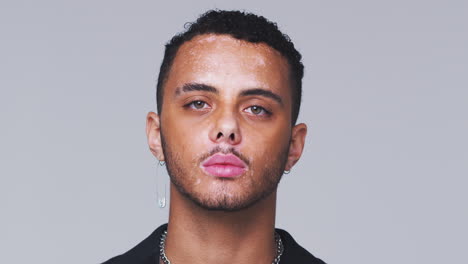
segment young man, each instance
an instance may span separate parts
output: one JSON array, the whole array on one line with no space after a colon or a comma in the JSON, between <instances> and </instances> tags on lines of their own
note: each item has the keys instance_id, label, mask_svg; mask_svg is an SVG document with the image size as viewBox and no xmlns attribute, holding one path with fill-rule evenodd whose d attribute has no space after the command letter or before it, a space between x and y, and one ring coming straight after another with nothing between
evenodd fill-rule
<instances>
[{"instance_id":1,"label":"young man","mask_svg":"<svg viewBox=\"0 0 468 264\"><path fill-rule=\"evenodd\" d=\"M147 134L150 150L157 159L165 162L171 179L170 194L170 211L168 224L160 227L141 243L126 253L108 260L107 264L124 263L141 264L168 263L215 264L240 263L247 264L288 263L292 264L311 263L323 263L297 244L285 230L275 229L276 192L278 184L284 172L290 171L302 154L307 128L305 124L296 124L300 106L303 71L301 57L288 37L282 34L275 24L260 16L236 11L209 11L203 15L183 33L174 37L167 45L157 84L157 98L158 114L151 112L147 115Z\"/></svg>"}]
</instances>

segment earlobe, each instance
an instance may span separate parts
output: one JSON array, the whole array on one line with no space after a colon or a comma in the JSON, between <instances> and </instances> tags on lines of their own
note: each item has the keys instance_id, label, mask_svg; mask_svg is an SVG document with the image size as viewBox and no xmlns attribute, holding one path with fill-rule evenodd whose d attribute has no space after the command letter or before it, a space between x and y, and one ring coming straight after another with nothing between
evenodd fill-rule
<instances>
[{"instance_id":1,"label":"earlobe","mask_svg":"<svg viewBox=\"0 0 468 264\"><path fill-rule=\"evenodd\" d=\"M146 122L146 131L149 148L152 153L158 160L163 161L165 160L164 157L161 140L161 128L159 115L153 112L149 112L147 115Z\"/></svg>"},{"instance_id":2,"label":"earlobe","mask_svg":"<svg viewBox=\"0 0 468 264\"><path fill-rule=\"evenodd\" d=\"M306 124L302 123L296 125L292 128L291 139L289 148L288 159L285 168L286 171L290 171L292 168L300 158L302 154L305 143L305 139L307 132L307 128Z\"/></svg>"}]
</instances>

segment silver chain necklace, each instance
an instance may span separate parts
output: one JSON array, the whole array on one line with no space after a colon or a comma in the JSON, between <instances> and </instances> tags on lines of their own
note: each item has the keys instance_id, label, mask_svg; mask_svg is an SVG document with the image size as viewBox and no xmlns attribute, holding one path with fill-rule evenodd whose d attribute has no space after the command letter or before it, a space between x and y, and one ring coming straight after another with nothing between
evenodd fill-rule
<instances>
[{"instance_id":1,"label":"silver chain necklace","mask_svg":"<svg viewBox=\"0 0 468 264\"><path fill-rule=\"evenodd\" d=\"M281 255L283 254L284 249L283 244L281 238L277 232L275 232L276 251L276 255L272 263L273 264L279 264ZM171 264L170 260L167 257L165 253L165 243L167 235L167 230L165 230L161 236L160 241L159 247L160 253L160 257L164 264Z\"/></svg>"}]
</instances>

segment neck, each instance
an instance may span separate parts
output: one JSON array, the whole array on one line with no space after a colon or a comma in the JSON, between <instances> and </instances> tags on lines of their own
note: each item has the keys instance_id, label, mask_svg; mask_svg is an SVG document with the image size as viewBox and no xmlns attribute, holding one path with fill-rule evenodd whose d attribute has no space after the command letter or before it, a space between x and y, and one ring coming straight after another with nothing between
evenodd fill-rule
<instances>
[{"instance_id":1,"label":"neck","mask_svg":"<svg viewBox=\"0 0 468 264\"><path fill-rule=\"evenodd\" d=\"M171 183L171 197L167 239L166 240L166 254L172 263L191 263L196 264L200 263L209 264L214 263L218 264L231 263L271 263L275 255L275 242L274 238L276 195L276 191L250 207L236 212L212 211L201 208L178 192L176 188Z\"/></svg>"}]
</instances>

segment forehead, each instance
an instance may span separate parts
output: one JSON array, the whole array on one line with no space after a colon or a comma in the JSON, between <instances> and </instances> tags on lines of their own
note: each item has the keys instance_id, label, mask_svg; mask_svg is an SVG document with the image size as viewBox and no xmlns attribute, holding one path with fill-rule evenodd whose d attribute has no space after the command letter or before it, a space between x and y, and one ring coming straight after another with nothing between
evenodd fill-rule
<instances>
[{"instance_id":1,"label":"forehead","mask_svg":"<svg viewBox=\"0 0 468 264\"><path fill-rule=\"evenodd\" d=\"M282 87L289 88L289 65L286 59L277 51L264 43L252 43L234 38L228 35L205 34L195 37L191 40L184 43L179 49L172 65L170 74L168 79L168 86L179 86L189 82L195 82L204 83L216 86L219 85L228 86L261 87L276 90ZM170 81L173 85L169 85Z\"/></svg>"}]
</instances>

